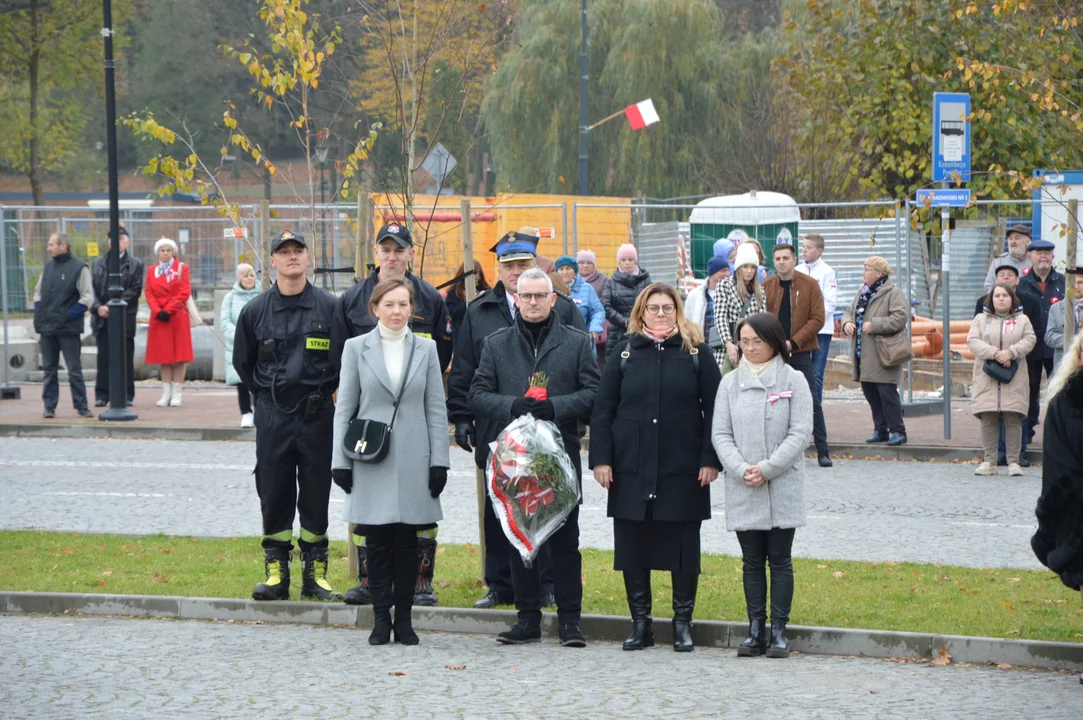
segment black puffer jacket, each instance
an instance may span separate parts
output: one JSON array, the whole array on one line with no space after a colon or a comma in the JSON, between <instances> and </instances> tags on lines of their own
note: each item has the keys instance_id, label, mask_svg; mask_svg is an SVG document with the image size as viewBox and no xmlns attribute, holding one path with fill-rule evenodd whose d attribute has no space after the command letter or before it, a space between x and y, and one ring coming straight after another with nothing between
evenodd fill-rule
<instances>
[{"instance_id":1,"label":"black puffer jacket","mask_svg":"<svg viewBox=\"0 0 1083 720\"><path fill-rule=\"evenodd\" d=\"M1059 575L1065 586L1079 591L1083 580L1083 448L1078 441L1083 435L1083 371L1077 369L1066 385L1049 403L1045 420L1043 445L1042 491L1035 511L1038 522L1038 530L1031 540L1032 548L1041 563Z\"/></svg>"},{"instance_id":2,"label":"black puffer jacket","mask_svg":"<svg viewBox=\"0 0 1083 720\"><path fill-rule=\"evenodd\" d=\"M610 322L607 349L607 357L612 355L614 348L623 338L627 330L630 313L638 296L651 282L648 272L640 268L635 275L618 270L607 280L601 295L601 301L606 313L606 319Z\"/></svg>"}]
</instances>

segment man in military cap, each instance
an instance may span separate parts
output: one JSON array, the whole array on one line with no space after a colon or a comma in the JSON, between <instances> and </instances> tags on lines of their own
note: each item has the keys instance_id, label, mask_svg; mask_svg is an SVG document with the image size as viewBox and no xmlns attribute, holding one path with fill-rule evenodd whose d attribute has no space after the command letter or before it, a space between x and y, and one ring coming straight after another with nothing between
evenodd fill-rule
<instances>
[{"instance_id":1,"label":"man in military cap","mask_svg":"<svg viewBox=\"0 0 1083 720\"><path fill-rule=\"evenodd\" d=\"M234 342L233 364L242 381L256 396L256 467L254 472L262 513L266 577L252 592L255 600L289 600L290 564L295 506L300 518L299 545L304 566L300 599L340 600L326 579L328 556L328 509L330 490L334 405L331 398L338 385L340 359L345 338L336 335L332 328L338 303L335 297L311 284L306 275L312 259L304 237L285 231L271 243L271 264L278 274L274 286L245 305L238 319Z\"/></svg>"},{"instance_id":2,"label":"man in military cap","mask_svg":"<svg viewBox=\"0 0 1083 720\"><path fill-rule=\"evenodd\" d=\"M405 277L413 286L414 310L408 327L414 335L429 338L436 342L441 368L445 371L451 359L453 348L449 314L443 297L431 284L412 274L409 268L415 252L412 236L405 224L391 221L377 232L375 252L378 265L368 277L350 287L342 296L335 317L335 335L347 339L368 333L376 328L376 319L370 314L369 305L373 290L380 281L393 277ZM414 604L420 606L437 606L438 600L433 583L437 545L437 528L419 531L418 551L420 555L419 573L416 584ZM367 572L367 552L364 535L353 534L352 538L358 553L358 585L347 591L345 599L348 604L369 604L371 600Z\"/></svg>"},{"instance_id":3,"label":"man in military cap","mask_svg":"<svg viewBox=\"0 0 1083 720\"><path fill-rule=\"evenodd\" d=\"M1041 311L1039 322L1034 328L1037 339L1035 347L1028 356L1028 369L1030 385L1029 412L1024 424L1023 445L1024 451L1033 439L1036 427L1039 423L1041 377L1044 369L1047 378L1052 375L1054 363L1054 349L1046 345L1044 339L1050 308L1063 300L1065 296L1065 277L1053 268L1054 243L1043 239L1031 240L1027 249L1031 267L1023 271L1018 290L1038 297ZM1027 466L1025 459L1021 454L1021 465Z\"/></svg>"},{"instance_id":4,"label":"man in military cap","mask_svg":"<svg viewBox=\"0 0 1083 720\"><path fill-rule=\"evenodd\" d=\"M482 474L489 452L489 447L476 444L476 436L491 437L502 428L495 428L488 432L475 428L475 423L490 423L495 421L475 417L468 405L467 397L480 360L485 339L497 331L513 325L517 311L514 297L520 275L536 265L538 236L519 232L508 232L491 249L497 256L498 283L491 289L479 295L467 308L463 324L455 340L455 358L448 382L448 417L455 426L455 438L458 445L467 452L473 451L478 472ZM485 577L489 592L474 605L483 608L511 604L514 600L510 561L510 546L486 496L484 526L486 545ZM558 293L552 312L559 322L587 331L582 315L572 300ZM547 548L543 546L539 559L543 585L544 605L553 604L551 564Z\"/></svg>"},{"instance_id":5,"label":"man in military cap","mask_svg":"<svg viewBox=\"0 0 1083 720\"><path fill-rule=\"evenodd\" d=\"M996 281L997 268L1005 265L1010 265L1015 268L1019 276L1032 266L1028 254L1028 247L1031 241L1031 231L1029 227L1020 224L1010 227L1007 232L1008 251L998 255L991 261L984 284L984 291L987 295Z\"/></svg>"}]
</instances>

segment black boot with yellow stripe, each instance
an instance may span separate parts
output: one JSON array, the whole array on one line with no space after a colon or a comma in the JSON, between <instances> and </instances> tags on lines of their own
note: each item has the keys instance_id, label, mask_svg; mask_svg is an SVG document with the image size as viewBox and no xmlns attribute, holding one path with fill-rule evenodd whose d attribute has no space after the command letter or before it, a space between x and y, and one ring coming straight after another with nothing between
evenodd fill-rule
<instances>
[{"instance_id":1,"label":"black boot with yellow stripe","mask_svg":"<svg viewBox=\"0 0 1083 720\"><path fill-rule=\"evenodd\" d=\"M302 551L303 571L300 595L302 600L332 601L343 601L343 596L333 590L326 578L328 563L328 547L313 547Z\"/></svg>"},{"instance_id":2,"label":"black boot with yellow stripe","mask_svg":"<svg viewBox=\"0 0 1083 720\"><path fill-rule=\"evenodd\" d=\"M265 551L265 567L266 579L255 587L252 594L254 600L289 600L290 572L290 548L268 547Z\"/></svg>"}]
</instances>

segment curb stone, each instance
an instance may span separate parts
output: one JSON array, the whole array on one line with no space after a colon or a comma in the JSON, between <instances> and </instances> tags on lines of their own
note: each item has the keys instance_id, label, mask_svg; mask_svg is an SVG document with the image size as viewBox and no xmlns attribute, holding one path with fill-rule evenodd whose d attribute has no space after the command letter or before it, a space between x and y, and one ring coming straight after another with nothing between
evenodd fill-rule
<instances>
[{"instance_id":1,"label":"curb stone","mask_svg":"<svg viewBox=\"0 0 1083 720\"><path fill-rule=\"evenodd\" d=\"M294 601L264 602L242 599L62 593L0 592L0 614L27 614L113 616L362 627L372 627L371 607ZM1004 664L1076 671L1083 668L1083 644L891 631L812 627L793 625L787 627L792 649L801 653L866 657L932 659L945 645L955 663ZM414 628L424 631L493 635L506 629L515 622L515 611L465 608L413 608ZM696 620L691 631L696 644L702 647L734 648L747 636L747 623ZM629 618L615 616L583 615L582 630L594 641L621 642L629 631ZM672 643L671 624L662 620L654 625L659 646ZM554 613L543 614L543 633L548 637L557 638L557 620Z\"/></svg>"},{"instance_id":2,"label":"curb stone","mask_svg":"<svg viewBox=\"0 0 1083 720\"><path fill-rule=\"evenodd\" d=\"M149 439L195 441L255 441L255 430L250 428L183 426L159 426L101 422L93 423L0 423L0 437L106 438L119 439ZM849 443L832 443L832 455L836 457L849 455L850 459L863 460L874 459L908 461L970 461L982 455L982 449L977 447L907 445L890 448L881 444ZM1027 457L1033 464L1042 462L1041 451L1028 450ZM589 435L582 442L584 452L589 449ZM449 445L455 446L453 433L449 433ZM808 452L815 456L815 445L809 445Z\"/></svg>"}]
</instances>

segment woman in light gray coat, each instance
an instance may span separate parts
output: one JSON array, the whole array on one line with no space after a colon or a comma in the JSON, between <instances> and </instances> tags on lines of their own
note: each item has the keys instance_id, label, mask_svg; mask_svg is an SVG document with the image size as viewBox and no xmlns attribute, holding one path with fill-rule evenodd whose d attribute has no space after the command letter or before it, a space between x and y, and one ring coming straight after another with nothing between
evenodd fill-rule
<instances>
[{"instance_id":1,"label":"woman in light gray coat","mask_svg":"<svg viewBox=\"0 0 1083 720\"><path fill-rule=\"evenodd\" d=\"M742 549L744 590L750 627L748 638L738 647L738 656L789 657L785 627L788 622L794 589L791 553L796 528L806 524L804 493L805 476L804 455L813 426L813 406L811 393L803 374L787 365L786 335L777 319L768 314L754 314L742 321L736 329L741 356L736 370L724 376L715 401L712 440L723 466L727 530L735 531ZM771 643L767 645L766 620L767 584L764 565L769 559L771 574Z\"/></svg>"},{"instance_id":2,"label":"woman in light gray coat","mask_svg":"<svg viewBox=\"0 0 1083 720\"><path fill-rule=\"evenodd\" d=\"M259 295L261 291L257 286L257 276L252 264L242 263L236 267L237 281L230 292L223 297L219 317L219 325L225 348L225 368L226 384L237 387L239 407L241 414L240 428L254 427L250 390L244 386L232 363L234 340L237 323L241 311L247 303Z\"/></svg>"},{"instance_id":3,"label":"woman in light gray coat","mask_svg":"<svg viewBox=\"0 0 1083 720\"><path fill-rule=\"evenodd\" d=\"M375 622L368 643L377 645L389 643L392 630L398 643L411 645L419 642L410 622L418 567L418 531L433 528L443 517L439 497L444 488L450 464L446 408L439 360L434 340L411 334L408 324L414 308L411 282L403 278L390 278L377 284L372 293L369 310L378 321L376 331L348 340L344 346L334 424L332 476L348 495L346 520L357 525L355 532L365 537L368 578ZM343 444L351 421L355 418L392 423L389 454L379 463L359 463L346 456ZM401 387L402 395L397 415L394 407ZM392 587L396 619L391 623Z\"/></svg>"}]
</instances>

